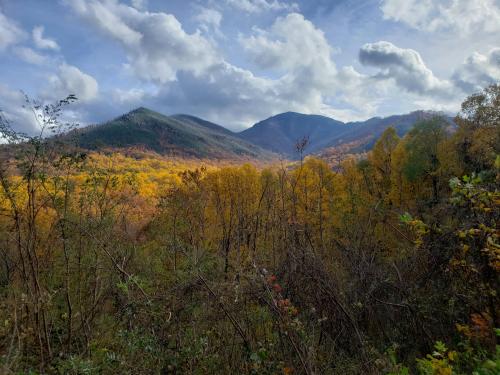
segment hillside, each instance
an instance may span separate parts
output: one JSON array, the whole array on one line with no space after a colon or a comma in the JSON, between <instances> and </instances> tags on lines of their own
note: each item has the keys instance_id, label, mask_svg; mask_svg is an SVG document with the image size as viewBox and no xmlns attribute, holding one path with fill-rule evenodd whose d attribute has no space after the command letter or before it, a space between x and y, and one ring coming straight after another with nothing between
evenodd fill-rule
<instances>
[{"instance_id":1,"label":"hillside","mask_svg":"<svg viewBox=\"0 0 500 375\"><path fill-rule=\"evenodd\" d=\"M290 159L298 158L295 146L298 141L305 137L309 139L305 154L314 154L329 161L344 159L346 155L356 155L360 157L373 146L375 140L389 127L394 127L399 136L403 136L419 121L431 118L439 114L435 112L425 111L417 111L403 115L396 115L384 118L377 117L361 122L344 123L324 116L287 112L266 119L239 133L234 133L221 126L194 116L183 114L167 116L145 108L139 108L103 124L79 129L62 138L74 139L79 147L93 151L131 149L178 157L235 160L270 160L276 158L279 154ZM452 120L447 118L451 125Z\"/></svg>"},{"instance_id":2,"label":"hillside","mask_svg":"<svg viewBox=\"0 0 500 375\"><path fill-rule=\"evenodd\" d=\"M104 124L91 126L77 130L70 135L75 138L78 146L89 150L110 149L128 149L132 148L155 152L162 155L168 155L201 158L226 159L251 159L272 158L270 153L233 135L230 131L220 126L192 116L182 115L166 116L145 108L139 108Z\"/></svg>"},{"instance_id":3,"label":"hillside","mask_svg":"<svg viewBox=\"0 0 500 375\"><path fill-rule=\"evenodd\" d=\"M292 112L287 112L272 117L262 121L247 129L238 134L240 137L245 140L268 150L285 155L289 157L294 157L296 142L304 137L308 137L310 142L307 151L312 152L320 149L324 144L325 140L330 140L347 129L345 124L341 122L327 117L316 115L309 115Z\"/></svg>"},{"instance_id":4,"label":"hillside","mask_svg":"<svg viewBox=\"0 0 500 375\"><path fill-rule=\"evenodd\" d=\"M383 118L375 117L363 122L351 122L346 125L350 128L347 132L339 134L332 138L326 143L324 148L332 147L362 140L360 147L360 151L370 150L376 139L389 127L394 127L399 137L404 136L417 122L430 119L437 116L443 116L439 113L430 111L416 111L402 115L395 115ZM451 118L448 122L452 123Z\"/></svg>"},{"instance_id":5,"label":"hillside","mask_svg":"<svg viewBox=\"0 0 500 375\"><path fill-rule=\"evenodd\" d=\"M394 127L399 136L403 136L418 122L441 114L429 111L416 111L408 114L391 116L383 118L377 117L365 121L345 123L323 116L302 114L289 112L274 116L258 123L239 134L240 137L263 148L292 158L296 158L295 146L296 142L304 137L309 137L309 143L306 150L306 154L317 154L321 156L327 154L336 153L340 148L344 154L347 150L352 153L362 153L370 149L373 145L375 140L389 127ZM453 121L448 118L449 123Z\"/></svg>"}]
</instances>

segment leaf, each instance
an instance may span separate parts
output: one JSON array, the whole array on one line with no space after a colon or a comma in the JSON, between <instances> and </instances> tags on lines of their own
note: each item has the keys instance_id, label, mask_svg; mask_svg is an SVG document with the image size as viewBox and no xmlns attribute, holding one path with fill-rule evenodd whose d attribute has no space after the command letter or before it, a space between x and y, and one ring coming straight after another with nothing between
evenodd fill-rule
<instances>
[{"instance_id":1,"label":"leaf","mask_svg":"<svg viewBox=\"0 0 500 375\"><path fill-rule=\"evenodd\" d=\"M447 350L447 348L445 344L441 341L437 341L434 346L437 351L442 354L443 352L444 354Z\"/></svg>"}]
</instances>

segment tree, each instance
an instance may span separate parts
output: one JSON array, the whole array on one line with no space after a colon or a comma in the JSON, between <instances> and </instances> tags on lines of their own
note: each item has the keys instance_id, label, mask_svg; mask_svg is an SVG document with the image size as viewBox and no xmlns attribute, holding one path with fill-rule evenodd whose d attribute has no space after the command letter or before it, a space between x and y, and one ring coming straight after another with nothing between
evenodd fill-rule
<instances>
[{"instance_id":1,"label":"tree","mask_svg":"<svg viewBox=\"0 0 500 375\"><path fill-rule=\"evenodd\" d=\"M445 128L446 124L442 118L435 118L430 120L424 121L417 123L411 131L407 134L405 146L407 154L403 170L404 175L410 182L414 182L420 179L425 180L429 178L432 186L432 200L436 203L439 199L439 194L441 178L441 159L443 156L441 151L442 143L447 137Z\"/></svg>"},{"instance_id":2,"label":"tree","mask_svg":"<svg viewBox=\"0 0 500 375\"><path fill-rule=\"evenodd\" d=\"M43 223L43 210L48 209L47 198L51 196L62 195L62 201L67 203L69 182L67 178L47 195L47 177L68 163L73 158L54 146L53 140L46 137L50 134L60 134L77 126L62 120L63 108L77 100L73 94L67 97L53 104L43 104L26 96L26 107L31 111L38 126L36 134L32 135L17 132L5 116L0 116L0 135L10 143L17 158L15 165L10 165L13 159L9 157L0 167L0 180L1 192L7 201L7 214L11 219L14 236L15 256L18 274L12 276L13 280L20 281L22 291L26 297L21 305L15 304L11 307L15 310L26 311L28 321L21 323L30 326L38 345L41 371L53 355L49 326L53 318L48 312L50 290L45 280L43 261L44 247L49 239L42 236L41 228L48 223ZM64 221L60 218L53 224L61 229L65 258L67 267L68 263ZM65 291L68 311L71 316L71 304L68 278L66 278ZM21 173L22 180L18 182L12 174L17 170ZM68 344L71 340L71 325L68 325Z\"/></svg>"},{"instance_id":3,"label":"tree","mask_svg":"<svg viewBox=\"0 0 500 375\"><path fill-rule=\"evenodd\" d=\"M400 140L394 128L389 126L384 132L374 146L369 156L369 160L375 169L375 179L379 188L379 196L384 197L390 190L391 184L392 166L393 154Z\"/></svg>"},{"instance_id":4,"label":"tree","mask_svg":"<svg viewBox=\"0 0 500 375\"><path fill-rule=\"evenodd\" d=\"M463 164L465 173L479 172L485 170L490 170L493 168L496 156L500 153L500 84L493 84L482 91L469 96L462 104L461 111L455 119L459 128L454 138L459 155Z\"/></svg>"}]
</instances>

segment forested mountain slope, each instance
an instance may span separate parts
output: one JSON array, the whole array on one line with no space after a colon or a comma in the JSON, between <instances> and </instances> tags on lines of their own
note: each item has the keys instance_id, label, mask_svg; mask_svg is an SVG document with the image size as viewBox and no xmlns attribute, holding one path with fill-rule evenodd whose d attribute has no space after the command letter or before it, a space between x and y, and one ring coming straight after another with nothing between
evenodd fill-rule
<instances>
[{"instance_id":1,"label":"forested mountain slope","mask_svg":"<svg viewBox=\"0 0 500 375\"><path fill-rule=\"evenodd\" d=\"M274 152L293 157L295 152L295 145L297 141L305 137L309 139L308 153L318 150L331 139L344 132L348 129L347 125L339 121L327 117L316 115L308 115L292 112L282 113L262 121L238 134L241 138Z\"/></svg>"},{"instance_id":2,"label":"forested mountain slope","mask_svg":"<svg viewBox=\"0 0 500 375\"><path fill-rule=\"evenodd\" d=\"M363 153L372 148L375 140L389 127L394 127L399 136L406 134L416 122L441 115L434 112L418 111L403 115L392 116L385 118L373 118L362 122L344 123L327 117L289 112L277 115L262 121L239 133L235 133L217 124L186 114L167 116L145 108L139 108L105 123L75 130L62 138L74 141L82 148L90 150L137 149L173 156L215 159L241 159L268 160L275 159L279 156L295 160L298 156L296 145L299 140L307 139L307 144L304 150L304 154L328 155L345 149L352 153ZM451 119L446 119L452 124Z\"/></svg>"},{"instance_id":3,"label":"forested mountain slope","mask_svg":"<svg viewBox=\"0 0 500 375\"><path fill-rule=\"evenodd\" d=\"M239 138L223 127L192 116L184 115L166 116L145 108L139 108L106 123L87 127L73 131L70 136L80 147L92 150L134 148L150 151L165 155L169 155L204 158L226 159L239 158L249 158L256 159L272 157L271 153L260 148Z\"/></svg>"},{"instance_id":4,"label":"forested mountain slope","mask_svg":"<svg viewBox=\"0 0 500 375\"><path fill-rule=\"evenodd\" d=\"M238 134L240 137L263 148L295 159L298 155L295 149L296 143L304 138L309 139L305 150L305 154L314 154L347 144L356 144L356 151L361 152L371 149L376 139L389 127L394 127L400 137L405 135L416 122L438 116L443 116L452 124L452 120L440 113L429 111L417 111L402 115L396 115L384 118L376 117L365 121L345 123L323 116L301 114L290 112L277 115L262 121Z\"/></svg>"}]
</instances>

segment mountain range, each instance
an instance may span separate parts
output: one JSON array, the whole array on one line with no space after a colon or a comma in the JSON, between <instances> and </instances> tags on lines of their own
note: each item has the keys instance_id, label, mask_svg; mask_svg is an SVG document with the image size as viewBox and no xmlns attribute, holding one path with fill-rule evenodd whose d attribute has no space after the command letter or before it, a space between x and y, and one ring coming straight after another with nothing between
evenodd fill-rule
<instances>
[{"instance_id":1,"label":"mountain range","mask_svg":"<svg viewBox=\"0 0 500 375\"><path fill-rule=\"evenodd\" d=\"M305 136L308 140L305 154L321 154L329 150L348 145L350 152L364 152L370 149L378 137L389 127L394 127L399 135L403 136L419 121L443 115L432 111L417 111L402 115L397 115L383 118L377 117L361 122L344 123L324 116L303 114L292 112L282 113L259 122L253 126L239 133L233 132L220 125L192 116L185 114L169 116L141 107L103 124L78 129L64 137L72 137L81 148L92 150L113 149L139 149L165 155L201 158L222 159L271 159L281 157L292 159L298 157L294 145ZM452 125L452 119L446 116L446 120Z\"/></svg>"},{"instance_id":2,"label":"mountain range","mask_svg":"<svg viewBox=\"0 0 500 375\"><path fill-rule=\"evenodd\" d=\"M90 126L76 130L64 137L75 141L79 147L90 150L115 149L136 149L155 152L159 154L186 157L218 159L271 159L274 155L270 152L256 145L239 138L226 128L193 116L185 115L166 116L157 112L141 107L103 124Z\"/></svg>"}]
</instances>

